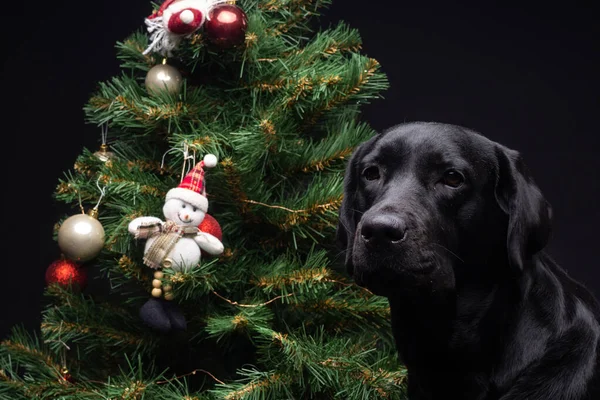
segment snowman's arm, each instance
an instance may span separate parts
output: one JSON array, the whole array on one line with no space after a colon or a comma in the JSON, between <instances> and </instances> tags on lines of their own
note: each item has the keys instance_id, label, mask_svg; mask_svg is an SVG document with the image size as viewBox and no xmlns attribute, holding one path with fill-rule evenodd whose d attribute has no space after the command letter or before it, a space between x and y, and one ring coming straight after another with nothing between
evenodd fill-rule
<instances>
[{"instance_id":1,"label":"snowman's arm","mask_svg":"<svg viewBox=\"0 0 600 400\"><path fill-rule=\"evenodd\" d=\"M164 223L161 219L157 217L147 216L143 216L134 219L129 223L128 228L129 233L140 239L147 238L150 233L157 231L159 231ZM144 232L148 231L148 234L144 234ZM152 229L152 227L156 227L156 229ZM147 229L139 229L141 228L149 228Z\"/></svg>"},{"instance_id":2,"label":"snowman's arm","mask_svg":"<svg viewBox=\"0 0 600 400\"><path fill-rule=\"evenodd\" d=\"M223 253L224 247L222 243L219 239L212 235L208 233L204 232L199 232L194 238L195 241L201 249L212 255L219 255Z\"/></svg>"}]
</instances>

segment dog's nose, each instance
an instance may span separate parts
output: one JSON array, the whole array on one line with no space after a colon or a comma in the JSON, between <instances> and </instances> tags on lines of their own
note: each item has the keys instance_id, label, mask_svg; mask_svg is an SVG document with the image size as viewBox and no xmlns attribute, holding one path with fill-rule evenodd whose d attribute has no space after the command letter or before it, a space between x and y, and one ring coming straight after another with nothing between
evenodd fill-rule
<instances>
[{"instance_id":1,"label":"dog's nose","mask_svg":"<svg viewBox=\"0 0 600 400\"><path fill-rule=\"evenodd\" d=\"M388 245L392 243L396 243L401 241L405 238L407 229L405 222L400 218L394 215L379 214L372 217L363 222L361 230L362 239L369 245Z\"/></svg>"}]
</instances>

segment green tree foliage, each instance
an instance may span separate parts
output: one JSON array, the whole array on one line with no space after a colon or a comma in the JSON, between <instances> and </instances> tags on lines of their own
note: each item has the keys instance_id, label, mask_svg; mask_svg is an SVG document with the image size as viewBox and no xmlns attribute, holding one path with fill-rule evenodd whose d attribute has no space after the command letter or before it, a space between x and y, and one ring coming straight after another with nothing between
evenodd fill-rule
<instances>
[{"instance_id":1,"label":"green tree foliage","mask_svg":"<svg viewBox=\"0 0 600 400\"><path fill-rule=\"evenodd\" d=\"M142 54L150 40L144 28L116 45L122 74L100 84L84 107L88 123L109 127L109 146L118 157L105 163L94 155L94 150L85 149L58 183L54 198L74 211L92 208L99 201L99 186L107 187L99 207L99 219L107 233L104 250L85 267L99 271L111 288L108 296L51 285L45 290L48 300L39 334L17 329L0 347L0 399L221 399L225 400L294 399L404 399L405 370L397 362L391 334L388 301L354 285L343 269L342 255L334 243L338 208L341 202L344 163L357 145L376 133L361 117L361 106L379 97L389 85L376 60L362 54L360 34L343 22L331 27L318 27L318 16L331 0L241 0L236 3L246 12L249 24L244 45L230 49L217 49L207 44L201 30L183 42L167 62L180 70L186 82L180 94L149 94L143 83L148 69L164 61L160 54ZM165 270L164 283L172 285L176 302L189 321L185 334L159 334L146 327L138 316L139 307L150 297L152 270L142 264L143 246L127 232L128 223L137 216L161 216L166 192L179 184L185 164L182 148L200 159L209 152L218 156L219 164L205 173L210 213L222 227L225 250L222 256L203 259L200 266L186 273Z\"/></svg>"}]
</instances>

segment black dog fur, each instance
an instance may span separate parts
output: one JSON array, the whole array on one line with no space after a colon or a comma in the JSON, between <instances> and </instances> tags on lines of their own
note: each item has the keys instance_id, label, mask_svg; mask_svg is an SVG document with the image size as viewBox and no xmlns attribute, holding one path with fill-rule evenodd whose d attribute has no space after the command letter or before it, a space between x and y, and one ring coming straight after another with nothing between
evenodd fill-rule
<instances>
[{"instance_id":1,"label":"black dog fur","mask_svg":"<svg viewBox=\"0 0 600 400\"><path fill-rule=\"evenodd\" d=\"M600 308L595 298L584 286L574 280L543 251L551 235L552 211L526 167L519 153L464 127L438 123L414 122L399 125L375 136L358 147L349 161L344 180L344 197L339 218L338 243L346 252L346 267L357 284L389 299L393 332L400 358L408 370L408 393L411 400L433 399L490 400L600 400Z\"/></svg>"}]
</instances>

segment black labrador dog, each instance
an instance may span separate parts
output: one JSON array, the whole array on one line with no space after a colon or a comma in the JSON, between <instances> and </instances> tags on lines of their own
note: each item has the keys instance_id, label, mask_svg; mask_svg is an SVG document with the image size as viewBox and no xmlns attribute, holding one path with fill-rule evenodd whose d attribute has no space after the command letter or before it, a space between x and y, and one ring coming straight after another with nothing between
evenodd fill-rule
<instances>
[{"instance_id":1,"label":"black labrador dog","mask_svg":"<svg viewBox=\"0 0 600 400\"><path fill-rule=\"evenodd\" d=\"M357 284L389 299L394 337L400 357L408 372L408 399L515 400L600 400L600 308L595 298L583 285L575 281L543 251L550 237L552 217L551 208L528 171L519 153L463 127L439 123L416 122L398 125L368 140L356 149L347 166L338 231L339 245L346 250L346 267Z\"/></svg>"}]
</instances>

